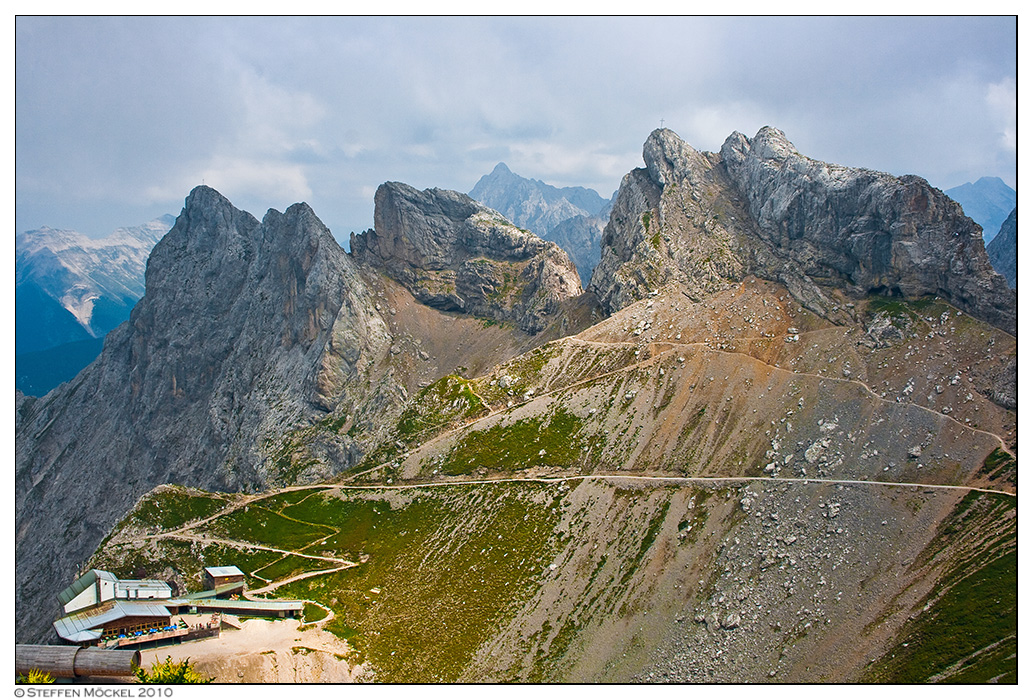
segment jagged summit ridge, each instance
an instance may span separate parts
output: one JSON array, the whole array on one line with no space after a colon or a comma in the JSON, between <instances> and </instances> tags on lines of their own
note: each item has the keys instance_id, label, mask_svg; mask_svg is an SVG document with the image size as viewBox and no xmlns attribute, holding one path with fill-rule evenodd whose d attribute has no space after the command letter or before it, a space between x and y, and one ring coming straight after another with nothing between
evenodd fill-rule
<instances>
[{"instance_id":1,"label":"jagged summit ridge","mask_svg":"<svg viewBox=\"0 0 1033 700\"><path fill-rule=\"evenodd\" d=\"M850 168L817 161L800 155L781 131L768 127L761 129L752 141L735 132L721 148L721 162L748 204L749 211L766 241L797 263L808 277L844 283L853 294L892 293L911 298L927 295L939 295L972 314L1014 334L1016 321L1016 300L1003 279L993 271L984 249L978 226L964 214L959 205L917 175L898 177L862 168Z\"/></svg>"},{"instance_id":2,"label":"jagged summit ridge","mask_svg":"<svg viewBox=\"0 0 1033 700\"><path fill-rule=\"evenodd\" d=\"M830 319L836 318L841 306L830 296L860 297L874 292L912 297L940 295L960 308L1007 331L1015 333L1016 297L989 264L977 227L952 200L917 176L898 177L866 169L825 163L803 156L778 128L763 127L752 140L737 132L728 137L719 154L698 152L667 128L654 131L643 146L644 167L626 175L604 236L602 259L590 286L609 312L621 308L661 285L676 281L701 294L715 291L750 274L784 283L804 306Z\"/></svg>"},{"instance_id":3,"label":"jagged summit ridge","mask_svg":"<svg viewBox=\"0 0 1033 700\"><path fill-rule=\"evenodd\" d=\"M513 225L501 215L460 193L441 189L418 190L402 183L390 182L379 187L375 199L374 229L351 237L351 254L361 263L384 272L407 287L419 301L442 310L463 312L512 323L530 333L540 332L554 319L563 301L579 296L582 291L576 269L561 248Z\"/></svg>"}]
</instances>

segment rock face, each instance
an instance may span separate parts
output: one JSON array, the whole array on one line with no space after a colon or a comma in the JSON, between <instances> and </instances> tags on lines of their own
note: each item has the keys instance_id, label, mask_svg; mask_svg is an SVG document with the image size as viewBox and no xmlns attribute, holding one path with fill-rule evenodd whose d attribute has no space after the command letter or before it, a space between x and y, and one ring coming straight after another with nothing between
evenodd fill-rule
<instances>
[{"instance_id":1,"label":"rock face","mask_svg":"<svg viewBox=\"0 0 1033 700\"><path fill-rule=\"evenodd\" d=\"M669 283L678 282L696 297L725 288L732 282L741 279L748 269L750 223L723 172L717 165L717 157L697 152L668 129L653 131L645 145L643 155L647 168L633 170L624 177L603 235L601 260L594 273L590 287L606 310L614 312Z\"/></svg>"},{"instance_id":2,"label":"rock face","mask_svg":"<svg viewBox=\"0 0 1033 700\"><path fill-rule=\"evenodd\" d=\"M939 295L967 312L1014 334L1016 326L1016 296L989 264L978 229L957 204L917 176L902 177L819 162L800 155L780 131L765 126L752 140L733 132L718 154L698 153L669 130L655 130L644 146L645 167L626 175L604 236L602 259L590 286L610 312L640 298L656 287L675 280L705 294L751 274L784 283L804 306L832 320L841 312L830 296L830 289L856 299L872 293L910 297Z\"/></svg>"},{"instance_id":3,"label":"rock face","mask_svg":"<svg viewBox=\"0 0 1033 700\"><path fill-rule=\"evenodd\" d=\"M491 173L482 177L469 193L472 198L501 213L516 225L530 230L545 240L555 242L566 251L577 268L583 284L588 285L592 272L599 260L601 236L612 202L601 197L594 190L582 187L557 188L541 181L522 177L514 173L503 163L499 163Z\"/></svg>"},{"instance_id":4,"label":"rock face","mask_svg":"<svg viewBox=\"0 0 1033 700\"><path fill-rule=\"evenodd\" d=\"M1011 212L1001 227L999 232L987 246L986 251L995 270L1005 278L1012 289L1017 289L1017 207Z\"/></svg>"},{"instance_id":5,"label":"rock face","mask_svg":"<svg viewBox=\"0 0 1033 700\"><path fill-rule=\"evenodd\" d=\"M763 128L752 141L737 133L727 139L721 150L722 163L744 196L764 238L789 256L812 279L838 282L859 293L892 293L912 298L924 295L941 295L959 308L1014 334L1016 326L1016 299L1003 280L994 273L984 252L980 230L951 199L917 176L894 177L884 173L823 163L801 156L778 129Z\"/></svg>"},{"instance_id":6,"label":"rock face","mask_svg":"<svg viewBox=\"0 0 1033 700\"><path fill-rule=\"evenodd\" d=\"M347 386L360 387L377 358L386 354L390 340L354 264L306 204L296 204L282 214L271 209L261 223L206 186L192 191L176 224L153 251L147 267L147 293L126 322L109 334L102 355L74 380L38 400L20 399L16 429L17 597L19 639L45 636L55 612L54 592L61 589L110 528L141 494L163 482L235 491L260 488L277 477L272 452L278 438L292 427L325 415Z\"/></svg>"},{"instance_id":7,"label":"rock face","mask_svg":"<svg viewBox=\"0 0 1033 700\"><path fill-rule=\"evenodd\" d=\"M582 294L576 269L561 248L514 226L496 212L457 192L435 189L420 191L401 183L386 183L378 189L375 199L375 229L351 237L351 254L361 263L383 271L404 285L420 302L445 311L463 312L502 322L510 322L529 333L538 333L557 319L562 302Z\"/></svg>"}]
</instances>

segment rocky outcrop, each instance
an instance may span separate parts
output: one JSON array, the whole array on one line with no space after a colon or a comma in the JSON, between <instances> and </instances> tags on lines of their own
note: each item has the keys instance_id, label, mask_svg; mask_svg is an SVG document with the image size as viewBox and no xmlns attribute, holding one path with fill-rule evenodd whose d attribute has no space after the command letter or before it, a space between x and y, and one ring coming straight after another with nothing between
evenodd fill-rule
<instances>
[{"instance_id":1,"label":"rocky outcrop","mask_svg":"<svg viewBox=\"0 0 1033 700\"><path fill-rule=\"evenodd\" d=\"M575 268L561 248L511 224L498 213L457 192L435 189L420 191L401 183L384 183L375 194L375 228L351 238L351 253L357 261L402 283L421 302L438 309L465 313L514 324L528 333L539 333L557 318L563 301L578 296L582 290Z\"/></svg>"},{"instance_id":2,"label":"rocky outcrop","mask_svg":"<svg viewBox=\"0 0 1033 700\"><path fill-rule=\"evenodd\" d=\"M369 378L375 394L378 377L370 377L377 359L387 354L390 338L356 267L307 205L298 203L282 213L270 209L262 222L237 209L210 187L193 189L175 225L154 249L147 266L147 292L127 321L109 334L102 355L74 379L37 401L20 399L16 439L17 597L19 639L39 639L55 617L55 593L68 583L76 565L90 555L110 528L142 493L164 482L233 491L258 489L281 477L275 450L283 433L326 416L332 405L350 399L346 387L359 392Z\"/></svg>"},{"instance_id":3,"label":"rocky outcrop","mask_svg":"<svg viewBox=\"0 0 1033 700\"><path fill-rule=\"evenodd\" d=\"M833 295L859 298L872 293L910 297L938 295L967 312L1014 334L1016 326L1016 296L989 264L978 229L957 204L916 176L895 177L884 173L823 163L801 155L779 130L765 127L752 140L734 132L718 154L699 153L669 130L654 130L644 146L645 169L635 170L624 179L604 235L602 258L590 286L607 310L616 310L669 282L680 282L696 295L713 292L750 274L784 283L802 305L833 321L843 315Z\"/></svg>"},{"instance_id":4,"label":"rocky outcrop","mask_svg":"<svg viewBox=\"0 0 1033 700\"><path fill-rule=\"evenodd\" d=\"M594 273L590 287L606 310L613 312L672 282L681 283L695 298L723 289L746 274L750 252L748 219L732 195L732 190L715 156L698 152L667 129L658 129L651 134L642 151L646 168L634 170L624 177L603 235L601 260Z\"/></svg>"},{"instance_id":5,"label":"rocky outcrop","mask_svg":"<svg viewBox=\"0 0 1033 700\"><path fill-rule=\"evenodd\" d=\"M1012 289L1017 289L1017 207L1011 212L1001 227L999 232L985 248L990 261L995 270L1005 278Z\"/></svg>"}]
</instances>

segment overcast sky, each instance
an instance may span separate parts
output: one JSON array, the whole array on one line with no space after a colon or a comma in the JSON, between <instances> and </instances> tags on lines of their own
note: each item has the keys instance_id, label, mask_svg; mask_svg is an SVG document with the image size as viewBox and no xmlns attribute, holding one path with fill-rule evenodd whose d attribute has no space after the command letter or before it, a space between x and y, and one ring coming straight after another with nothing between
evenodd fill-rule
<instances>
[{"instance_id":1,"label":"overcast sky","mask_svg":"<svg viewBox=\"0 0 1033 700\"><path fill-rule=\"evenodd\" d=\"M94 237L168 213L178 214L191 187L204 182L256 216L306 200L340 240L372 225L374 191L384 180L467 192L501 160L517 173L559 186L584 185L610 197L625 172L642 165L641 145L660 120L699 150L716 151L733 130L751 137L764 125L777 126L806 155L826 161L924 177L943 190L990 174L1016 186L1016 21L1012 18L202 18L82 18L20 17L16 22L16 231L48 226L74 229Z\"/></svg>"}]
</instances>

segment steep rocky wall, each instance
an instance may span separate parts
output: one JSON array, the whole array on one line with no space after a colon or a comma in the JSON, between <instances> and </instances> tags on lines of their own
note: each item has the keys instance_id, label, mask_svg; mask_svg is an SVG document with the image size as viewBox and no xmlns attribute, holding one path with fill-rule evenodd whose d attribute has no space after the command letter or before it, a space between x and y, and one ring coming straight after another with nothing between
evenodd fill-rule
<instances>
[{"instance_id":1,"label":"steep rocky wall","mask_svg":"<svg viewBox=\"0 0 1033 700\"><path fill-rule=\"evenodd\" d=\"M763 238L786 257L796 262L807 276L830 284L851 286L859 294L879 292L914 298L926 295L940 295L958 307L1009 332L1016 333L1016 296L991 266L984 250L980 229L954 201L917 176L898 177L860 168L851 168L820 162L801 155L779 130L766 126L751 140L736 132L727 139L721 150L721 162L745 200Z\"/></svg>"},{"instance_id":2,"label":"steep rocky wall","mask_svg":"<svg viewBox=\"0 0 1033 700\"><path fill-rule=\"evenodd\" d=\"M270 210L261 224L210 188L200 186L191 193L175 226L156 247L147 266L147 292L128 320L108 336L102 356L73 380L40 399L21 403L16 441L17 597L19 639L38 639L47 634L56 609L55 592L62 589L112 525L147 490L168 481L209 488L244 490L263 488L274 474L267 441L297 424L325 415L349 379L354 380L387 352L389 337L354 266L306 204L294 205L283 214Z\"/></svg>"},{"instance_id":3,"label":"steep rocky wall","mask_svg":"<svg viewBox=\"0 0 1033 700\"><path fill-rule=\"evenodd\" d=\"M462 312L514 324L528 333L539 333L558 317L562 302L582 294L576 269L562 249L510 224L499 214L458 192L435 189L420 191L401 183L386 183L379 188L375 200L375 229L351 237L351 251L356 260L403 283L420 301L438 309Z\"/></svg>"},{"instance_id":4,"label":"steep rocky wall","mask_svg":"<svg viewBox=\"0 0 1033 700\"><path fill-rule=\"evenodd\" d=\"M1016 295L990 265L977 228L956 203L917 176L896 177L883 173L825 163L802 156L780 131L765 126L752 141L737 132L729 137L718 155L698 152L668 129L654 130L642 148L646 168L632 171L624 179L603 237L602 258L589 286L610 313L646 295L665 283L679 282L695 297L717 291L752 274L783 283L804 306L831 320L844 321L841 306L830 298L830 289L856 299L872 293L907 297L941 296L963 310L1014 335L1016 328Z\"/></svg>"}]
</instances>

